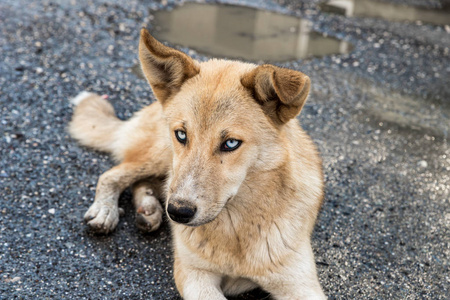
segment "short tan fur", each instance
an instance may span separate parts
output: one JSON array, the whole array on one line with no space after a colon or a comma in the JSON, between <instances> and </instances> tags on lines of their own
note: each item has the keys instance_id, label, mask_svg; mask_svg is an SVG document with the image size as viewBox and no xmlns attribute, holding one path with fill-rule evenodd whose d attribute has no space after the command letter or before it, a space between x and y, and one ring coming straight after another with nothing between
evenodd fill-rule
<instances>
[{"instance_id":1,"label":"short tan fur","mask_svg":"<svg viewBox=\"0 0 450 300\"><path fill-rule=\"evenodd\" d=\"M300 113L310 90L310 79L301 72L269 65L258 66L250 63L214 59L200 63L181 52L159 43L143 28L139 46L139 53L142 69L158 101L138 112L127 122L116 118L111 105L103 98L94 94L86 94L76 108L69 128L71 135L83 145L111 153L119 164L102 175L98 182L95 201L84 216L91 229L106 234L115 228L119 220L118 196L126 188L132 186L137 224L143 230L152 231L158 228L164 211L168 214L172 226L175 258L174 272L177 288L184 299L226 299L224 295L236 295L259 286L270 293L274 299L325 299L317 277L310 237L323 197L323 178L320 159L315 146L308 136L300 127L295 117ZM163 200L163 209L158 198Z\"/></svg>"}]
</instances>

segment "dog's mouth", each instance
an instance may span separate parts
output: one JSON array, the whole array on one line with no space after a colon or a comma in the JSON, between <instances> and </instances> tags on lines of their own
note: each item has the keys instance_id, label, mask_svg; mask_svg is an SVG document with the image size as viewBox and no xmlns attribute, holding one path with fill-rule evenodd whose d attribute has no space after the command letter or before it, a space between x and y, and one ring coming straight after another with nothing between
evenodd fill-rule
<instances>
[{"instance_id":1,"label":"dog's mouth","mask_svg":"<svg viewBox=\"0 0 450 300\"><path fill-rule=\"evenodd\" d=\"M224 205L223 206L216 214L208 216L202 217L201 218L201 213L195 213L195 215L191 216L186 216L175 215L170 212L168 208L166 208L166 212L170 219L175 222L179 224L191 227L196 227L207 224L215 220L222 212L226 206L228 202L232 200L233 199L235 195L232 195L226 200Z\"/></svg>"}]
</instances>

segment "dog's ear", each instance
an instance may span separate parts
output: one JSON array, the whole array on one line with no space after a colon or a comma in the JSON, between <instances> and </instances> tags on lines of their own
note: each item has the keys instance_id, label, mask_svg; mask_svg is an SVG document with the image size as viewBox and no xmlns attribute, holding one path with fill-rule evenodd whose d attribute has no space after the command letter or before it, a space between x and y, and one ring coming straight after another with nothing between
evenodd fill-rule
<instances>
[{"instance_id":1,"label":"dog's ear","mask_svg":"<svg viewBox=\"0 0 450 300\"><path fill-rule=\"evenodd\" d=\"M265 113L273 119L275 123L284 124L299 114L307 98L310 88L310 80L308 76L300 72L288 69L265 64L257 67L252 71L246 74L240 79L243 86L251 90L254 97L262 106Z\"/></svg>"},{"instance_id":2,"label":"dog's ear","mask_svg":"<svg viewBox=\"0 0 450 300\"><path fill-rule=\"evenodd\" d=\"M184 53L164 45L158 41L144 28L140 32L139 53L139 58L143 72L149 83L157 99L162 103L178 92L183 83L190 78L198 74L200 70L198 63L190 57Z\"/></svg>"}]
</instances>

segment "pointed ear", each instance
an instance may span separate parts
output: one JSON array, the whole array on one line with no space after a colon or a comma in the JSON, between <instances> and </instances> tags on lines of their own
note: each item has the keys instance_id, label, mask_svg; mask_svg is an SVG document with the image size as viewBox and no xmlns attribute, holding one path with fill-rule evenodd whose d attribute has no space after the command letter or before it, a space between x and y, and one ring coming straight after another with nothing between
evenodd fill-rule
<instances>
[{"instance_id":1,"label":"pointed ear","mask_svg":"<svg viewBox=\"0 0 450 300\"><path fill-rule=\"evenodd\" d=\"M255 98L262 106L265 113L271 117L275 123L279 123L284 124L299 114L307 98L310 88L310 80L308 76L300 72L284 68L277 67L272 65L262 65L257 67L252 71L248 73L241 78L241 82L243 86L251 90Z\"/></svg>"},{"instance_id":2,"label":"pointed ear","mask_svg":"<svg viewBox=\"0 0 450 300\"><path fill-rule=\"evenodd\" d=\"M182 52L166 46L158 41L144 28L140 32L139 53L139 58L143 72L149 83L157 99L162 103L172 96L177 93L185 81L198 74L200 70L198 63L190 57Z\"/></svg>"}]
</instances>

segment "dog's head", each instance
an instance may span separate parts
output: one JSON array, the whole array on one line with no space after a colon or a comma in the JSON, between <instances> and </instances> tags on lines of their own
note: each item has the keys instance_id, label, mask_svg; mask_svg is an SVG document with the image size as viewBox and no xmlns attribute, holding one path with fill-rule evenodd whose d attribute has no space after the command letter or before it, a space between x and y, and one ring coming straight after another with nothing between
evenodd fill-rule
<instances>
[{"instance_id":1,"label":"dog's head","mask_svg":"<svg viewBox=\"0 0 450 300\"><path fill-rule=\"evenodd\" d=\"M290 120L299 114L306 100L310 86L310 79L303 73L270 65L257 66L253 64L222 60L212 60L200 63L181 52L163 45L143 29L141 33L139 52L142 69L156 96L162 105L172 140L173 161L168 180L168 185L166 210L170 218L177 222L192 226L198 226L214 220L245 183L246 179L258 173L279 167L285 159L286 152L281 141L286 138L281 130Z\"/></svg>"}]
</instances>

